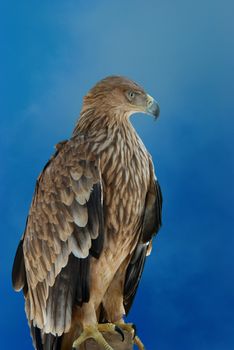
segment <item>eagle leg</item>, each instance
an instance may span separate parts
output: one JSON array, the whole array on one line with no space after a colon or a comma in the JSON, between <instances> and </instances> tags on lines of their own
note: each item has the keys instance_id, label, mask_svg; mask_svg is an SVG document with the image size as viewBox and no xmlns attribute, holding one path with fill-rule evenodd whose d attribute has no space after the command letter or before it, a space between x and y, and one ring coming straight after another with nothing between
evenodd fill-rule
<instances>
[{"instance_id":1,"label":"eagle leg","mask_svg":"<svg viewBox=\"0 0 234 350\"><path fill-rule=\"evenodd\" d=\"M96 326L90 325L88 325L84 326L83 332L81 334L74 342L73 344L73 348L77 349L79 345L80 345L87 340L91 338L95 340L98 344L99 346L105 350L114 350L107 342L103 336L101 332L106 332L113 333L117 332L121 335L122 339L123 342L124 338L124 334L120 327L114 324L110 323L106 323L104 324L97 324Z\"/></svg>"},{"instance_id":2,"label":"eagle leg","mask_svg":"<svg viewBox=\"0 0 234 350\"><path fill-rule=\"evenodd\" d=\"M117 322L114 324L123 330L128 332L132 334L132 338L135 344L138 348L140 350L145 350L144 344L142 342L138 336L136 336L137 331L136 328L135 324L131 323L124 323L124 321L120 321L122 322Z\"/></svg>"}]
</instances>

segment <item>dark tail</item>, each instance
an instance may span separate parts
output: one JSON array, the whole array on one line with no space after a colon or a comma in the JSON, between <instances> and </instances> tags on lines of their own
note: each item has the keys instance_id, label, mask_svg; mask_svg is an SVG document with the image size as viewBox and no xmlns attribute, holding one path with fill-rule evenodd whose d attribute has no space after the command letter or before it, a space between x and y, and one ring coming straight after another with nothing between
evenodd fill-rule
<instances>
[{"instance_id":1,"label":"dark tail","mask_svg":"<svg viewBox=\"0 0 234 350\"><path fill-rule=\"evenodd\" d=\"M31 325L31 335L33 339L34 346L36 350L61 350L62 341L62 337L64 336L55 336L51 334L42 334L40 329Z\"/></svg>"}]
</instances>

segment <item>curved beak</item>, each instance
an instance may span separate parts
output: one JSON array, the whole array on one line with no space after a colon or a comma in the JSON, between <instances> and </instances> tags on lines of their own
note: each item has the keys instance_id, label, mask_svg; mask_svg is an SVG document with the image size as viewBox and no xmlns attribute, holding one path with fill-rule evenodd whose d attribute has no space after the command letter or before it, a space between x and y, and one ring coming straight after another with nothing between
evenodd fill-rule
<instances>
[{"instance_id":1,"label":"curved beak","mask_svg":"<svg viewBox=\"0 0 234 350\"><path fill-rule=\"evenodd\" d=\"M160 109L159 105L154 99L154 98L147 94L147 102L146 113L152 115L157 119L160 113Z\"/></svg>"}]
</instances>

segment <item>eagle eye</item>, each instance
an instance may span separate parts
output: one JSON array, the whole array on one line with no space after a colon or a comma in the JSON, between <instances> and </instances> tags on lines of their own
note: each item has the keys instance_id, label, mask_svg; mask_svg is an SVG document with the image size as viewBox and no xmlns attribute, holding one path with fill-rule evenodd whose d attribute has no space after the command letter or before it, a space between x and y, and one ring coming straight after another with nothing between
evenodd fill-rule
<instances>
[{"instance_id":1,"label":"eagle eye","mask_svg":"<svg viewBox=\"0 0 234 350\"><path fill-rule=\"evenodd\" d=\"M136 93L134 91L130 90L128 91L127 92L127 97L130 102L132 102L136 95Z\"/></svg>"}]
</instances>

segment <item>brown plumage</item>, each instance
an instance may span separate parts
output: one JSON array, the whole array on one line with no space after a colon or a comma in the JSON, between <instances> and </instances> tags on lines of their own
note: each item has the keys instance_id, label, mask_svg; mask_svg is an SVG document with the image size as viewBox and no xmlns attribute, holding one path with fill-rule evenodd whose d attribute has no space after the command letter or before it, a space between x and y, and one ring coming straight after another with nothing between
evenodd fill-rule
<instances>
[{"instance_id":1,"label":"brown plumage","mask_svg":"<svg viewBox=\"0 0 234 350\"><path fill-rule=\"evenodd\" d=\"M45 167L38 178L24 234L17 251L13 268L13 285L16 290L24 289L27 315L36 349L50 350L71 349L73 342L85 325L104 321L119 322L130 309L141 275L149 244L161 226L161 211L162 199L159 184L155 178L153 164L150 156L128 119L133 112L142 112L158 116L158 104L137 84L123 77L108 77L97 84L85 97L81 114L71 138L57 145L57 150Z\"/></svg>"}]
</instances>

